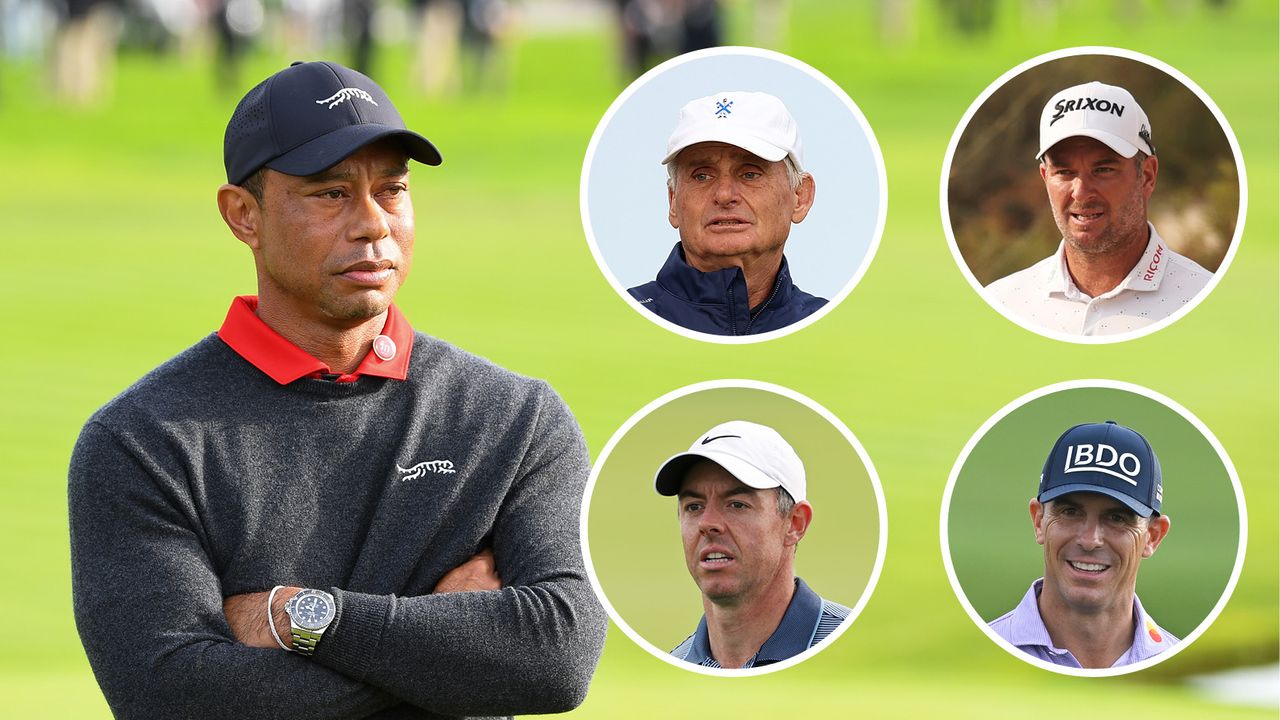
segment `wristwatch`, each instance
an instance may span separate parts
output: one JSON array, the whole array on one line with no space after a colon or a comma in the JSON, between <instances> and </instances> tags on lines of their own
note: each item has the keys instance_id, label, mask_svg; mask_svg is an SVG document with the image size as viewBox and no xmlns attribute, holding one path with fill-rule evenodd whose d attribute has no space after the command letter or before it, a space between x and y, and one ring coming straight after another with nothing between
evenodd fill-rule
<instances>
[{"instance_id":1,"label":"wristwatch","mask_svg":"<svg viewBox=\"0 0 1280 720\"><path fill-rule=\"evenodd\" d=\"M290 627L294 651L304 655L311 655L322 636L335 617L336 605L332 595L324 591L313 589L303 589L287 602L284 609L290 618Z\"/></svg>"}]
</instances>

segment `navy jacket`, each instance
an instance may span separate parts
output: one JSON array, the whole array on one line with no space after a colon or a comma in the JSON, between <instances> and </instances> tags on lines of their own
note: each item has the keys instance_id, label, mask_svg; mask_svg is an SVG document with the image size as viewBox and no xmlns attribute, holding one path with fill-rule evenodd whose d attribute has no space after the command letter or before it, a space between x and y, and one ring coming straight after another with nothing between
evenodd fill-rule
<instances>
[{"instance_id":1,"label":"navy jacket","mask_svg":"<svg viewBox=\"0 0 1280 720\"><path fill-rule=\"evenodd\" d=\"M764 333L786 327L808 316L826 304L827 300L804 292L794 285L784 256L771 293L758 307L748 308L748 294L744 276L738 267L702 273L686 263L681 243L676 243L669 257L658 273L656 280L628 289L629 293L645 307L664 319L693 331L719 335L744 335Z\"/></svg>"}]
</instances>

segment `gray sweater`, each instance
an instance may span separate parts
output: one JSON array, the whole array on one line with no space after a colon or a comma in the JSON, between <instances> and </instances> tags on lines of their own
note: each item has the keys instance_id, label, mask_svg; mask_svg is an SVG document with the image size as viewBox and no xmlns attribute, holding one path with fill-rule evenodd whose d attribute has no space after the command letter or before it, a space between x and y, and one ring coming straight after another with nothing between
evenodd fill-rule
<instances>
[{"instance_id":1,"label":"gray sweater","mask_svg":"<svg viewBox=\"0 0 1280 720\"><path fill-rule=\"evenodd\" d=\"M545 383L520 377L435 339L417 333L405 382L369 376L349 384L306 378L280 386L212 335L158 368L93 415L81 433L69 469L69 496L73 594L77 626L93 670L114 713L121 718L401 718L559 712L581 703L602 649L606 619L585 577L578 540L579 508L589 463L580 431L565 405ZM311 658L275 649L252 649L235 641L221 608L225 596L268 589L276 584L329 589L336 597L338 615ZM494 548L502 590L430 595L439 578L486 546Z\"/></svg>"}]
</instances>

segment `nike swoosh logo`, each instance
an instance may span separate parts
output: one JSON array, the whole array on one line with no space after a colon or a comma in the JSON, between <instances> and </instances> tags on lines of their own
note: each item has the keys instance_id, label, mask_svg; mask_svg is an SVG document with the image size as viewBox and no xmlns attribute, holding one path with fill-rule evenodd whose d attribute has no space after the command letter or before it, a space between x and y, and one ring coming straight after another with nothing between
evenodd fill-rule
<instances>
[{"instance_id":1,"label":"nike swoosh logo","mask_svg":"<svg viewBox=\"0 0 1280 720\"><path fill-rule=\"evenodd\" d=\"M702 440L701 443L703 445L707 444L715 440L727 438L737 438L741 439L741 436L731 435L720 435L722 436L709 437Z\"/></svg>"}]
</instances>

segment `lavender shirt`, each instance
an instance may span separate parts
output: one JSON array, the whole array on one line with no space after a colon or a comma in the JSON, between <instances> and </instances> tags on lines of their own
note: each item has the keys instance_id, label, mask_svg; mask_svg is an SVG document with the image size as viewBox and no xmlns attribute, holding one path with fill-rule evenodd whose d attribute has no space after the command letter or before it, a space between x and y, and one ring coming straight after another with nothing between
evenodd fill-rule
<instances>
[{"instance_id":1,"label":"lavender shirt","mask_svg":"<svg viewBox=\"0 0 1280 720\"><path fill-rule=\"evenodd\" d=\"M1054 646L1038 608L1038 598L1043 586L1043 578L1035 581L1015 609L991 622L989 626L996 634L1022 651L1040 660L1057 665L1076 668L1083 667L1068 650ZM1135 631L1132 645L1111 667L1119 667L1145 660L1169 649L1178 643L1179 639L1158 626L1145 612L1136 594L1133 601L1133 612Z\"/></svg>"}]
</instances>

